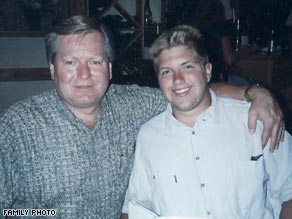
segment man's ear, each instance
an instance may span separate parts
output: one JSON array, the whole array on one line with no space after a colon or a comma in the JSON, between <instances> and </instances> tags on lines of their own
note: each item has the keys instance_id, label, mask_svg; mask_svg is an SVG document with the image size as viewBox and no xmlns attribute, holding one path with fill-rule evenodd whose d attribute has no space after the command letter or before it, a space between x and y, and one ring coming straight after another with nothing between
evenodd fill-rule
<instances>
[{"instance_id":1,"label":"man's ear","mask_svg":"<svg viewBox=\"0 0 292 219\"><path fill-rule=\"evenodd\" d=\"M49 68L51 76L51 79L54 80L55 76L54 65L51 63L49 63Z\"/></svg>"},{"instance_id":2,"label":"man's ear","mask_svg":"<svg viewBox=\"0 0 292 219\"><path fill-rule=\"evenodd\" d=\"M206 74L207 82L211 82L210 81L212 74L212 65L209 61L205 66L205 70Z\"/></svg>"}]
</instances>

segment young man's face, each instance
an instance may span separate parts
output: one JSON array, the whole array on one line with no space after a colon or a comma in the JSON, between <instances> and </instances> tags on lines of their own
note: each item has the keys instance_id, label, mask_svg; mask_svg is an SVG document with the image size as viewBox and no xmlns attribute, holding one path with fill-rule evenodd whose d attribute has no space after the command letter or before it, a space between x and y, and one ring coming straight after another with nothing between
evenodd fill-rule
<instances>
[{"instance_id":1,"label":"young man's face","mask_svg":"<svg viewBox=\"0 0 292 219\"><path fill-rule=\"evenodd\" d=\"M68 107L74 112L79 110L99 107L102 99L106 91L112 76L111 71L111 64L108 60L104 47L104 39L100 33L95 32L84 35L82 34L75 34L59 37L57 44L58 50L54 64L50 64L50 69L52 78L55 82L56 87L60 96Z\"/></svg>"},{"instance_id":2,"label":"young man's face","mask_svg":"<svg viewBox=\"0 0 292 219\"><path fill-rule=\"evenodd\" d=\"M158 80L162 91L170 103L171 103L174 116L177 114L192 112L196 113L198 115L210 105L210 98L208 90L208 85L211 75L211 64L209 63L204 67L201 59L194 55L193 51L191 48L184 46L178 46L167 50L165 50L159 55L157 65Z\"/></svg>"}]
</instances>

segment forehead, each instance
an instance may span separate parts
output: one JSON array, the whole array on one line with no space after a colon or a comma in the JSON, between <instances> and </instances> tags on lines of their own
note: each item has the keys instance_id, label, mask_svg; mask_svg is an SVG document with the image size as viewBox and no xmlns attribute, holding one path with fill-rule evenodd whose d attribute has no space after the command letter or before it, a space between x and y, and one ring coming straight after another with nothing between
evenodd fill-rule
<instances>
[{"instance_id":1,"label":"forehead","mask_svg":"<svg viewBox=\"0 0 292 219\"><path fill-rule=\"evenodd\" d=\"M158 57L158 64L164 63L167 62L179 62L186 59L198 62L200 59L199 57L193 48L188 46L182 45L178 45L180 46L176 46L169 49L166 49L161 52Z\"/></svg>"},{"instance_id":2,"label":"forehead","mask_svg":"<svg viewBox=\"0 0 292 219\"><path fill-rule=\"evenodd\" d=\"M104 50L105 40L102 34L97 32L93 32L89 33L85 33L73 34L62 36L59 37L57 43L59 52L65 52L77 50L84 51L92 51L94 50L99 51L103 51Z\"/></svg>"}]
</instances>

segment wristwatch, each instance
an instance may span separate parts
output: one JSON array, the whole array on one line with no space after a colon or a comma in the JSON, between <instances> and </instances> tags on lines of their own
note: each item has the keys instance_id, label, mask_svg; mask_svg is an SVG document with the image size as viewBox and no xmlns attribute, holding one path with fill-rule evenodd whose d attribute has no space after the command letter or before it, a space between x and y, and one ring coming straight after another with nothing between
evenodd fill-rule
<instances>
[{"instance_id":1,"label":"wristwatch","mask_svg":"<svg viewBox=\"0 0 292 219\"><path fill-rule=\"evenodd\" d=\"M251 102L252 100L250 93L250 90L254 87L260 87L260 84L256 83L257 84L252 84L248 85L246 89L245 88L244 97L247 102Z\"/></svg>"}]
</instances>

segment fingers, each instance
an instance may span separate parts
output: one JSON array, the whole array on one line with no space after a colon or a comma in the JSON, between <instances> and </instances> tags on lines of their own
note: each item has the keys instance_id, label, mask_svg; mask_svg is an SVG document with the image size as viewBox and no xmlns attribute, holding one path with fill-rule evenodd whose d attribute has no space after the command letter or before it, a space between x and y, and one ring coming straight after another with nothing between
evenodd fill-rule
<instances>
[{"instance_id":1,"label":"fingers","mask_svg":"<svg viewBox=\"0 0 292 219\"><path fill-rule=\"evenodd\" d=\"M277 138L276 143L275 149L278 150L279 148L279 146L280 142L284 140L285 130L285 123L282 121L280 126L277 132L278 134Z\"/></svg>"},{"instance_id":2,"label":"fingers","mask_svg":"<svg viewBox=\"0 0 292 219\"><path fill-rule=\"evenodd\" d=\"M276 149L277 145L280 126L280 123L275 123L275 122L271 117L270 119L266 119L264 124L263 122L263 126L264 125L262 134L261 138L262 146L264 147L267 143L270 137L270 151L272 152ZM249 113L248 122L248 126L250 134L254 134L255 133L258 116L256 112L252 110L250 110Z\"/></svg>"},{"instance_id":3,"label":"fingers","mask_svg":"<svg viewBox=\"0 0 292 219\"><path fill-rule=\"evenodd\" d=\"M280 141L283 142L284 141L286 128L285 127L285 122L282 129L282 132Z\"/></svg>"},{"instance_id":4,"label":"fingers","mask_svg":"<svg viewBox=\"0 0 292 219\"><path fill-rule=\"evenodd\" d=\"M263 118L263 130L261 139L262 141L262 146L265 147L269 139L270 139L270 151L272 152L279 147L279 142L281 141L283 130L283 120L281 116L282 115L279 115L271 116L271 113L270 116L267 117L266 116L264 120Z\"/></svg>"},{"instance_id":5,"label":"fingers","mask_svg":"<svg viewBox=\"0 0 292 219\"><path fill-rule=\"evenodd\" d=\"M281 125L277 123L270 129L268 128L264 129L262 137L262 144L264 147L267 143L269 137L270 135L270 146L269 150L272 152L274 152L275 149L278 149L279 142L279 138L281 131L280 132L281 126Z\"/></svg>"},{"instance_id":6,"label":"fingers","mask_svg":"<svg viewBox=\"0 0 292 219\"><path fill-rule=\"evenodd\" d=\"M264 147L267 143L270 137L270 147L269 149L272 153L275 150L279 149L279 146L280 142L284 140L285 128L285 124L282 120L280 121L274 122L273 128L272 126L264 126L262 137L262 146Z\"/></svg>"},{"instance_id":7,"label":"fingers","mask_svg":"<svg viewBox=\"0 0 292 219\"><path fill-rule=\"evenodd\" d=\"M285 131L285 123L283 122L281 126L281 134L279 136L279 142L283 142L284 141Z\"/></svg>"},{"instance_id":8,"label":"fingers","mask_svg":"<svg viewBox=\"0 0 292 219\"><path fill-rule=\"evenodd\" d=\"M249 112L248 122L248 126L250 133L254 133L256 129L257 121L258 120L263 122L263 130L261 138L263 148L267 145L268 140L270 139L270 151L272 152L279 147L279 143L284 140L284 135L285 129L282 111L275 98L271 94L268 90L262 88L254 87L250 88L250 92L253 92L253 96L251 106Z\"/></svg>"},{"instance_id":9,"label":"fingers","mask_svg":"<svg viewBox=\"0 0 292 219\"><path fill-rule=\"evenodd\" d=\"M276 129L277 129L277 127L269 125L268 125L264 123L263 131L261 136L262 146L265 147L270 137L270 151L273 152L275 150L276 146L276 142L278 133Z\"/></svg>"}]
</instances>

